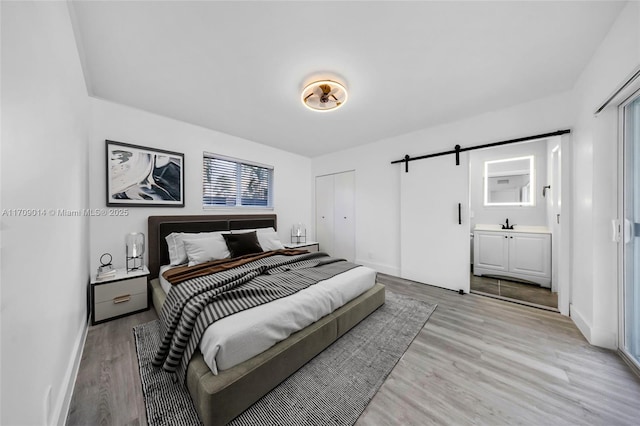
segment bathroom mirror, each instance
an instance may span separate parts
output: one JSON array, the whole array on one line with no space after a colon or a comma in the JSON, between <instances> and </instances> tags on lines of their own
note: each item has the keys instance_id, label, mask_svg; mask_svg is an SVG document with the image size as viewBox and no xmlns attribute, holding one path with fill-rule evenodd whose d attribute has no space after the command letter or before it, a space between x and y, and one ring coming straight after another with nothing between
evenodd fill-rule
<instances>
[{"instance_id":1,"label":"bathroom mirror","mask_svg":"<svg viewBox=\"0 0 640 426\"><path fill-rule=\"evenodd\" d=\"M530 206L534 205L535 184L534 175L534 156L519 157L497 160L485 161L484 166L484 206Z\"/></svg>"}]
</instances>

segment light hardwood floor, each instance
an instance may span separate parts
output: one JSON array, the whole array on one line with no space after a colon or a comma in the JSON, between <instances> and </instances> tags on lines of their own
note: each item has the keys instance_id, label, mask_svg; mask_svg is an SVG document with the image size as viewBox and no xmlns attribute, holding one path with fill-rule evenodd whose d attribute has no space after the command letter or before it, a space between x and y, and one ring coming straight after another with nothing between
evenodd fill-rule
<instances>
[{"instance_id":1,"label":"light hardwood floor","mask_svg":"<svg viewBox=\"0 0 640 426\"><path fill-rule=\"evenodd\" d=\"M361 426L375 425L476 424L493 425L514 424L537 425L583 424L594 425L637 425L640 418L640 381L615 352L590 346L569 318L550 312L471 294L465 295L380 274L378 279L391 291L438 304L437 309L392 372L357 422ZM93 327L89 331L67 425L146 425L132 330L133 325L157 318L153 310Z\"/></svg>"},{"instance_id":2,"label":"light hardwood floor","mask_svg":"<svg viewBox=\"0 0 640 426\"><path fill-rule=\"evenodd\" d=\"M556 313L471 294L465 295L380 274L379 279L389 290L438 304L436 310L364 412L357 425L483 424L488 425L518 424L537 425L583 424L594 425L638 425L640 420L640 381L615 352L590 346L569 318Z\"/></svg>"},{"instance_id":3,"label":"light hardwood floor","mask_svg":"<svg viewBox=\"0 0 640 426\"><path fill-rule=\"evenodd\" d=\"M84 349L67 420L67 425L143 425L147 424L132 327L157 318L155 311L151 310L90 327Z\"/></svg>"}]
</instances>

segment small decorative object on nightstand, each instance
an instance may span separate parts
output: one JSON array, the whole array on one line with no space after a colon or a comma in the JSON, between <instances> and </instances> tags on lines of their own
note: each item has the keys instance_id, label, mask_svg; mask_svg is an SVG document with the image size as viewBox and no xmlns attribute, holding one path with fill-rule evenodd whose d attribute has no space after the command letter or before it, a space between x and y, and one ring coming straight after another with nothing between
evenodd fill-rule
<instances>
[{"instance_id":1,"label":"small decorative object on nightstand","mask_svg":"<svg viewBox=\"0 0 640 426\"><path fill-rule=\"evenodd\" d=\"M319 243L314 241L308 241L310 242L292 243L287 243L283 244L284 247L288 249L302 249L307 250L310 252L315 252L319 251Z\"/></svg>"},{"instance_id":2,"label":"small decorative object on nightstand","mask_svg":"<svg viewBox=\"0 0 640 426\"><path fill-rule=\"evenodd\" d=\"M101 281L109 279L115 277L116 271L112 265L112 257L110 253L104 253L100 258L101 266L97 269L96 281Z\"/></svg>"},{"instance_id":3,"label":"small decorative object on nightstand","mask_svg":"<svg viewBox=\"0 0 640 426\"><path fill-rule=\"evenodd\" d=\"M131 233L126 235L125 239L126 245L126 268L127 272L136 271L141 270L144 266L144 257L143 257L145 249L145 237L143 233Z\"/></svg>"},{"instance_id":4,"label":"small decorative object on nightstand","mask_svg":"<svg viewBox=\"0 0 640 426\"><path fill-rule=\"evenodd\" d=\"M306 229L302 223L298 223L298 224L292 226L291 235L291 243L293 244L297 244L306 243Z\"/></svg>"},{"instance_id":5,"label":"small decorative object on nightstand","mask_svg":"<svg viewBox=\"0 0 640 426\"><path fill-rule=\"evenodd\" d=\"M92 324L96 324L143 311L149 309L147 279L150 271L144 266L135 271L129 271L126 269L114 269L115 273L110 277L102 279L96 278L90 282L91 316Z\"/></svg>"}]
</instances>

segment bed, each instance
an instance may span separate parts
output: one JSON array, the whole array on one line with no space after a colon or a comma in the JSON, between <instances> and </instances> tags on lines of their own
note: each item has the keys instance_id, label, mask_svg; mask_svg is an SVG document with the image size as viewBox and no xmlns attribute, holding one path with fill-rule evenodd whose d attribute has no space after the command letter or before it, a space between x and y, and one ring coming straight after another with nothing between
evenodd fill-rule
<instances>
[{"instance_id":1,"label":"bed","mask_svg":"<svg viewBox=\"0 0 640 426\"><path fill-rule=\"evenodd\" d=\"M205 425L221 425L226 424L259 399L384 303L384 286L377 283L371 288L336 310L262 352L230 368L214 373L205 360L205 356L198 349L192 356L186 371L186 384L200 418ZM173 232L186 232L190 233L241 230L272 227L277 230L277 216L272 214L260 215L206 215L184 216L152 216L148 218L149 264L153 304L159 315L166 296L159 279L160 267L169 263L168 247L165 237Z\"/></svg>"}]
</instances>

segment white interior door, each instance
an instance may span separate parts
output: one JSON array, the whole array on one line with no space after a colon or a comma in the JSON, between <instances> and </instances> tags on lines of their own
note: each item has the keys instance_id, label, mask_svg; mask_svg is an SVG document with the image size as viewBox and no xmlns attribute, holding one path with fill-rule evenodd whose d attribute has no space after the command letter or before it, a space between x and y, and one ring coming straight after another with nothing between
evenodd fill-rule
<instances>
[{"instance_id":1,"label":"white interior door","mask_svg":"<svg viewBox=\"0 0 640 426\"><path fill-rule=\"evenodd\" d=\"M454 155L449 155L411 162L408 173L401 169L401 276L407 279L467 293L470 289L469 210L469 170L467 153L461 153L460 158L460 165L456 167Z\"/></svg>"},{"instance_id":2,"label":"white interior door","mask_svg":"<svg viewBox=\"0 0 640 426\"><path fill-rule=\"evenodd\" d=\"M346 259L352 262L355 260L355 223L354 219L355 207L355 171L334 174L334 241L333 256Z\"/></svg>"},{"instance_id":3,"label":"white interior door","mask_svg":"<svg viewBox=\"0 0 640 426\"><path fill-rule=\"evenodd\" d=\"M320 250L333 256L334 248L333 242L334 228L334 175L316 177L316 238L319 244Z\"/></svg>"}]
</instances>

